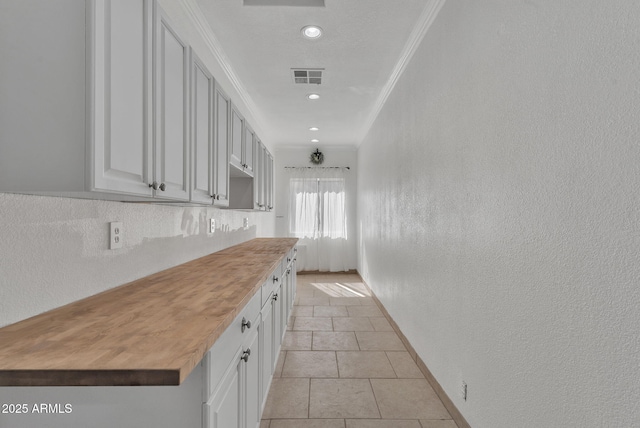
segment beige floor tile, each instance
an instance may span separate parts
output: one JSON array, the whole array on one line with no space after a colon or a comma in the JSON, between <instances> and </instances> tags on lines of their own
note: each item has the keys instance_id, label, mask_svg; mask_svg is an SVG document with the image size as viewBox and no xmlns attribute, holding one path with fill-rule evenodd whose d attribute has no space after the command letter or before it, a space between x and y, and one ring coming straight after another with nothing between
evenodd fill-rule
<instances>
[{"instance_id":1,"label":"beige floor tile","mask_svg":"<svg viewBox=\"0 0 640 428\"><path fill-rule=\"evenodd\" d=\"M314 306L313 316L318 317L347 317L348 313L345 306Z\"/></svg>"},{"instance_id":2,"label":"beige floor tile","mask_svg":"<svg viewBox=\"0 0 640 428\"><path fill-rule=\"evenodd\" d=\"M362 305L358 306L348 306L349 317L383 317L384 315L377 306Z\"/></svg>"},{"instance_id":3,"label":"beige floor tile","mask_svg":"<svg viewBox=\"0 0 640 428\"><path fill-rule=\"evenodd\" d=\"M375 301L372 297L359 297L358 300L359 300L361 305L366 306L377 306L376 302Z\"/></svg>"},{"instance_id":4,"label":"beige floor tile","mask_svg":"<svg viewBox=\"0 0 640 428\"><path fill-rule=\"evenodd\" d=\"M309 418L379 418L380 416L371 387L370 381L365 379L311 379Z\"/></svg>"},{"instance_id":5,"label":"beige floor tile","mask_svg":"<svg viewBox=\"0 0 640 428\"><path fill-rule=\"evenodd\" d=\"M316 279L317 275L315 274L307 274L298 272L297 275L297 282L304 284L307 283L314 282Z\"/></svg>"},{"instance_id":6,"label":"beige floor tile","mask_svg":"<svg viewBox=\"0 0 640 428\"><path fill-rule=\"evenodd\" d=\"M400 339L395 332L355 332L361 350L399 351L405 351L406 349Z\"/></svg>"},{"instance_id":7,"label":"beige floor tile","mask_svg":"<svg viewBox=\"0 0 640 428\"><path fill-rule=\"evenodd\" d=\"M344 428L345 424L343 419L308 419L304 420L296 419L291 420L271 420L271 428Z\"/></svg>"},{"instance_id":8,"label":"beige floor tile","mask_svg":"<svg viewBox=\"0 0 640 428\"><path fill-rule=\"evenodd\" d=\"M349 288L358 293L364 296L368 297L372 296L370 291L360 278L356 279L358 280L352 280L344 281Z\"/></svg>"},{"instance_id":9,"label":"beige floor tile","mask_svg":"<svg viewBox=\"0 0 640 428\"><path fill-rule=\"evenodd\" d=\"M387 356L398 378L424 378L422 373L416 364L411 357L408 352L386 352Z\"/></svg>"},{"instance_id":10,"label":"beige floor tile","mask_svg":"<svg viewBox=\"0 0 640 428\"><path fill-rule=\"evenodd\" d=\"M312 350L330 350L334 351L341 350L359 350L358 344L354 332L329 332L315 331L313 334Z\"/></svg>"},{"instance_id":11,"label":"beige floor tile","mask_svg":"<svg viewBox=\"0 0 640 428\"><path fill-rule=\"evenodd\" d=\"M334 331L374 331L373 325L371 323L369 317L358 317L360 318L346 317L341 318L337 317L333 319Z\"/></svg>"},{"instance_id":12,"label":"beige floor tile","mask_svg":"<svg viewBox=\"0 0 640 428\"><path fill-rule=\"evenodd\" d=\"M330 304L332 305L339 306L337 305L344 306L358 306L362 305L358 297L354 296L352 297L334 297L330 298Z\"/></svg>"},{"instance_id":13,"label":"beige floor tile","mask_svg":"<svg viewBox=\"0 0 640 428\"><path fill-rule=\"evenodd\" d=\"M372 384L376 399L382 418L387 419L450 419L450 416L438 397L431 387L425 379L370 379Z\"/></svg>"},{"instance_id":14,"label":"beige floor tile","mask_svg":"<svg viewBox=\"0 0 640 428\"><path fill-rule=\"evenodd\" d=\"M329 297L300 297L299 302L298 304L304 306L329 305L330 303Z\"/></svg>"},{"instance_id":15,"label":"beige floor tile","mask_svg":"<svg viewBox=\"0 0 640 428\"><path fill-rule=\"evenodd\" d=\"M275 368L274 371L273 377L275 378L277 377L281 377L284 363L286 356L286 351L280 351L278 358L278 360Z\"/></svg>"},{"instance_id":16,"label":"beige floor tile","mask_svg":"<svg viewBox=\"0 0 640 428\"><path fill-rule=\"evenodd\" d=\"M313 315L314 306L308 306L294 305L291 312L293 316L312 317Z\"/></svg>"},{"instance_id":17,"label":"beige floor tile","mask_svg":"<svg viewBox=\"0 0 640 428\"><path fill-rule=\"evenodd\" d=\"M260 428L270 428L270 420L261 420L260 424Z\"/></svg>"},{"instance_id":18,"label":"beige floor tile","mask_svg":"<svg viewBox=\"0 0 640 428\"><path fill-rule=\"evenodd\" d=\"M457 424L452 420L420 420L421 425L422 423L422 428L458 428Z\"/></svg>"},{"instance_id":19,"label":"beige floor tile","mask_svg":"<svg viewBox=\"0 0 640 428\"><path fill-rule=\"evenodd\" d=\"M396 375L385 353L380 351L356 351L347 352L341 351L337 353L338 367L340 378L396 378Z\"/></svg>"},{"instance_id":20,"label":"beige floor tile","mask_svg":"<svg viewBox=\"0 0 640 428\"><path fill-rule=\"evenodd\" d=\"M303 377L307 378L312 377L338 377L338 372L335 352L329 351L288 351L286 357L282 373L282 377Z\"/></svg>"},{"instance_id":21,"label":"beige floor tile","mask_svg":"<svg viewBox=\"0 0 640 428\"><path fill-rule=\"evenodd\" d=\"M309 394L309 378L274 378L271 384L263 414L263 419L269 419L280 418L284 419L295 418L308 418Z\"/></svg>"},{"instance_id":22,"label":"beige floor tile","mask_svg":"<svg viewBox=\"0 0 640 428\"><path fill-rule=\"evenodd\" d=\"M346 422L346 428L421 428L420 422L417 420L379 420L371 419L347 419Z\"/></svg>"},{"instance_id":23,"label":"beige floor tile","mask_svg":"<svg viewBox=\"0 0 640 428\"><path fill-rule=\"evenodd\" d=\"M296 317L293 326L293 330L300 331L332 331L333 329L332 318L312 317Z\"/></svg>"},{"instance_id":24,"label":"beige floor tile","mask_svg":"<svg viewBox=\"0 0 640 428\"><path fill-rule=\"evenodd\" d=\"M377 331L394 331L393 327L391 325L387 320L386 318L382 317L371 317L370 320L376 332Z\"/></svg>"},{"instance_id":25,"label":"beige floor tile","mask_svg":"<svg viewBox=\"0 0 640 428\"><path fill-rule=\"evenodd\" d=\"M315 293L316 293L314 290L309 288L310 289L298 290L296 292L296 298L299 299L295 302L299 302L302 297L310 298L311 297L315 297Z\"/></svg>"},{"instance_id":26,"label":"beige floor tile","mask_svg":"<svg viewBox=\"0 0 640 428\"><path fill-rule=\"evenodd\" d=\"M287 331L284 337L281 350L311 350L312 340L312 331Z\"/></svg>"},{"instance_id":27,"label":"beige floor tile","mask_svg":"<svg viewBox=\"0 0 640 428\"><path fill-rule=\"evenodd\" d=\"M356 294L347 286L341 283L335 282L318 282L313 284L317 291L316 292L318 296L326 296L331 298L348 297L359 296Z\"/></svg>"}]
</instances>

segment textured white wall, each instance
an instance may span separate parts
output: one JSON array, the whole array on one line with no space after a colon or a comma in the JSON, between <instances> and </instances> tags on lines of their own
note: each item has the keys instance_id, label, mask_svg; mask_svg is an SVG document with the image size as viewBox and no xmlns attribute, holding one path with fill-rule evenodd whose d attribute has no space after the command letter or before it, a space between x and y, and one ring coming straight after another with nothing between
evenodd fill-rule
<instances>
[{"instance_id":1,"label":"textured white wall","mask_svg":"<svg viewBox=\"0 0 640 428\"><path fill-rule=\"evenodd\" d=\"M640 120L640 3L635 1L447 0L358 152L358 185L359 269L453 401L474 428L527 427L640 427ZM468 402L460 400L460 381L468 382Z\"/></svg>"},{"instance_id":2,"label":"textured white wall","mask_svg":"<svg viewBox=\"0 0 640 428\"><path fill-rule=\"evenodd\" d=\"M346 181L347 227L349 246L349 257L347 263L348 269L357 269L357 238L356 215L357 202L356 198L357 180L357 153L355 147L344 145L346 146L336 146L318 147L325 156L324 167L350 167ZM275 231L277 236L289 237L289 219L288 206L289 188L288 177L285 172L285 166L300 167L312 166L309 161L310 153L315 151L315 147L281 147L275 153L275 160L274 164L275 174L275 185L278 190L275 196L275 208L276 218Z\"/></svg>"},{"instance_id":3,"label":"textured white wall","mask_svg":"<svg viewBox=\"0 0 640 428\"><path fill-rule=\"evenodd\" d=\"M0 194L0 237L0 327L48 310L245 241L257 237L269 237L274 235L274 213L243 212L202 207L185 207L4 194ZM109 223L113 221L123 221L123 249L108 250ZM207 233L208 219L216 218L217 231L211 235ZM250 227L245 230L242 223L245 217L249 218Z\"/></svg>"}]
</instances>

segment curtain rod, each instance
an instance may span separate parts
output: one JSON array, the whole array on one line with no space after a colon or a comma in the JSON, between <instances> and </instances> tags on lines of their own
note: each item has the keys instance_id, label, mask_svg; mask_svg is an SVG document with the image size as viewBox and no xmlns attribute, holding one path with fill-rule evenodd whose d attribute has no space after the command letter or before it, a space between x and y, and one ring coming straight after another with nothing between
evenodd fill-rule
<instances>
[{"instance_id":1,"label":"curtain rod","mask_svg":"<svg viewBox=\"0 0 640 428\"><path fill-rule=\"evenodd\" d=\"M300 168L315 169L350 169L350 167L349 166L345 167L303 167L294 167L286 166L283 168L288 169L296 169Z\"/></svg>"}]
</instances>

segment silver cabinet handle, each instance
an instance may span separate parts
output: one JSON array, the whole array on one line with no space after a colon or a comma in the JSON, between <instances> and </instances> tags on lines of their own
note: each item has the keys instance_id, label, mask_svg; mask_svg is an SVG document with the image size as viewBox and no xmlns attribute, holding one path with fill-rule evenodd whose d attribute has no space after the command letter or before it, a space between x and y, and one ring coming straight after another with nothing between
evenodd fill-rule
<instances>
[{"instance_id":1,"label":"silver cabinet handle","mask_svg":"<svg viewBox=\"0 0 640 428\"><path fill-rule=\"evenodd\" d=\"M250 320L246 320L245 316L244 318L243 316L241 328L241 332L244 332L245 330L245 328L251 328L252 323L251 322Z\"/></svg>"},{"instance_id":2,"label":"silver cabinet handle","mask_svg":"<svg viewBox=\"0 0 640 428\"><path fill-rule=\"evenodd\" d=\"M251 350L249 349L247 349L240 358L242 360L245 362L248 362L249 357L251 353Z\"/></svg>"},{"instance_id":3,"label":"silver cabinet handle","mask_svg":"<svg viewBox=\"0 0 640 428\"><path fill-rule=\"evenodd\" d=\"M273 295L272 299L273 301L277 301L278 297L278 294L277 293Z\"/></svg>"},{"instance_id":4,"label":"silver cabinet handle","mask_svg":"<svg viewBox=\"0 0 640 428\"><path fill-rule=\"evenodd\" d=\"M155 190L159 189L158 188L158 184L155 180L153 183L149 184L149 187L153 188Z\"/></svg>"},{"instance_id":5,"label":"silver cabinet handle","mask_svg":"<svg viewBox=\"0 0 640 428\"><path fill-rule=\"evenodd\" d=\"M161 191L165 191L166 187L165 183L161 183L159 186L159 187Z\"/></svg>"},{"instance_id":6,"label":"silver cabinet handle","mask_svg":"<svg viewBox=\"0 0 640 428\"><path fill-rule=\"evenodd\" d=\"M273 282L275 283L279 281L279 278L275 276L273 276Z\"/></svg>"}]
</instances>

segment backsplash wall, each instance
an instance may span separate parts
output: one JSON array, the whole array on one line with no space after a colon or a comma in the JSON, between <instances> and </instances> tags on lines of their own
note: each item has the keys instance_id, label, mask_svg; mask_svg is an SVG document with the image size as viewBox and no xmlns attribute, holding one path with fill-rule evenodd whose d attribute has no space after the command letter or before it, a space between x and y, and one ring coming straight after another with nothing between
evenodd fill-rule
<instances>
[{"instance_id":1,"label":"backsplash wall","mask_svg":"<svg viewBox=\"0 0 640 428\"><path fill-rule=\"evenodd\" d=\"M274 213L224 210L210 207L191 207L47 197L12 194L0 194L0 235L3 239L0 248L0 326L4 326L168 268L254 238L274 236ZM123 222L123 248L109 251L109 222L118 221ZM208 234L209 218L217 220L215 234ZM249 218L249 228L243 229L243 218Z\"/></svg>"}]
</instances>

